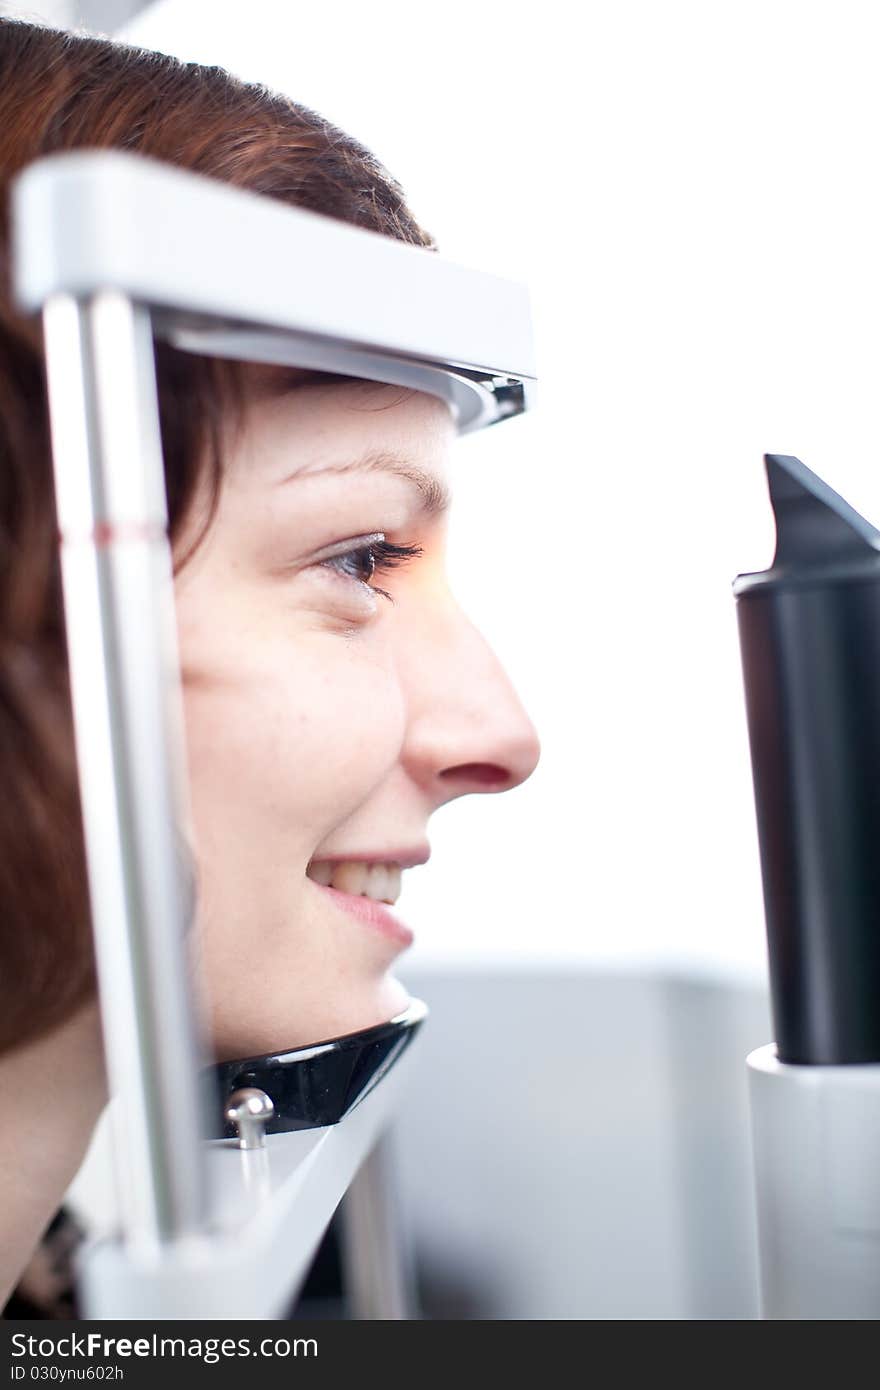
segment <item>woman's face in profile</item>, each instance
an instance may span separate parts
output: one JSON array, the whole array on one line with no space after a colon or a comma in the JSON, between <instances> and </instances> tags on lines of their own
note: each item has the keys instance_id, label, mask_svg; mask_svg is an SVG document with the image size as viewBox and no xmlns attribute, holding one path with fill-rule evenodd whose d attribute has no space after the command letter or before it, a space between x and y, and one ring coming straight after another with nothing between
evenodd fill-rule
<instances>
[{"instance_id":1,"label":"woman's face in profile","mask_svg":"<svg viewBox=\"0 0 880 1390\"><path fill-rule=\"evenodd\" d=\"M448 590L444 572L446 460L457 431L447 404L424 393L353 382L349 385L312 385L257 400L248 409L243 430L228 447L219 510L207 536L175 580L198 892L197 932L207 979L215 1054L222 1060L300 1045L385 1022L407 1005L407 993L391 971L412 937L393 909L402 878L429 858L428 820L438 807L463 794L509 790L529 776L539 757L538 737L498 661ZM388 557L381 541L419 552Z\"/></svg>"}]
</instances>

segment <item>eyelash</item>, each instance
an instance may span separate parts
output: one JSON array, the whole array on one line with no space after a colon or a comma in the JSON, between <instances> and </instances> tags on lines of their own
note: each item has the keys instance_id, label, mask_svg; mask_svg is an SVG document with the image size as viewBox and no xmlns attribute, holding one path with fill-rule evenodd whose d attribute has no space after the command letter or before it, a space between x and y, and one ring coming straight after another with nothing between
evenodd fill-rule
<instances>
[{"instance_id":1,"label":"eyelash","mask_svg":"<svg viewBox=\"0 0 880 1390\"><path fill-rule=\"evenodd\" d=\"M423 553L423 549L420 545L398 544L386 541L383 537L374 539L368 543L359 545L349 550L327 558L319 563L333 569L343 577L352 578L393 603L393 597L386 591L368 582L378 572L386 572L394 569ZM370 562L369 574L365 577L335 568L339 562L349 562L354 558L367 555Z\"/></svg>"}]
</instances>

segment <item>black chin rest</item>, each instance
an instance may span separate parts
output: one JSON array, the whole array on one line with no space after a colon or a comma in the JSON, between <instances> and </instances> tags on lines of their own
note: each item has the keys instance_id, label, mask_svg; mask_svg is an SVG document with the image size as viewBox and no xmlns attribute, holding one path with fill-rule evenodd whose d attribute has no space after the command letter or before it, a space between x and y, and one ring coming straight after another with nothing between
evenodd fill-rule
<instances>
[{"instance_id":1,"label":"black chin rest","mask_svg":"<svg viewBox=\"0 0 880 1390\"><path fill-rule=\"evenodd\" d=\"M405 1011L388 1022L351 1034L288 1051L219 1063L202 1073L207 1092L210 1121L209 1139L237 1139L236 1127L226 1118L226 1109L232 1094L246 1087L263 1091L271 1100L275 1111L264 1127L266 1135L327 1126L338 1123L392 1067L412 1039L429 1011L423 1002L413 998Z\"/></svg>"}]
</instances>

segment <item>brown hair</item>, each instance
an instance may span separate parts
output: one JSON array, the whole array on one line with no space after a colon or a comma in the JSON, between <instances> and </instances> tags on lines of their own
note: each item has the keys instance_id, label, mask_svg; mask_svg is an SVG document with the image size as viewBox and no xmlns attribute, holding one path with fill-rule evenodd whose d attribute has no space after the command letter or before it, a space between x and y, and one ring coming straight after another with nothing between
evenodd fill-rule
<instances>
[{"instance_id":1,"label":"brown hair","mask_svg":"<svg viewBox=\"0 0 880 1390\"><path fill-rule=\"evenodd\" d=\"M4 993L0 1018L0 1052L39 1036L62 1023L95 989L84 849L70 704L40 323L17 314L10 300L8 203L10 179L42 155L74 148L119 148L137 152L420 246L436 249L405 206L400 187L369 151L314 112L257 85L244 84L217 67L204 67L110 41L64 33L15 20L0 20L0 774L0 964ZM212 503L200 540L213 516L221 484L220 428L229 411L240 407L257 373L240 364L194 356L157 343L156 360L171 542L181 529L204 458L209 459ZM301 382L342 379L325 373L300 372Z\"/></svg>"}]
</instances>

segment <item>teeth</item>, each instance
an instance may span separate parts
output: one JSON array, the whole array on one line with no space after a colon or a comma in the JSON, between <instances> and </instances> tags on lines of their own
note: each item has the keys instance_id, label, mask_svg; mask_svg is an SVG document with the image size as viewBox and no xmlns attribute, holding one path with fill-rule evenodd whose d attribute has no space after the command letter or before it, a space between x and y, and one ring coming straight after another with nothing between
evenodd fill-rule
<instances>
[{"instance_id":1,"label":"teeth","mask_svg":"<svg viewBox=\"0 0 880 1390\"><path fill-rule=\"evenodd\" d=\"M320 861L309 865L307 871L307 875L315 881L325 886L329 886L331 882L333 867L330 863Z\"/></svg>"},{"instance_id":2,"label":"teeth","mask_svg":"<svg viewBox=\"0 0 880 1390\"><path fill-rule=\"evenodd\" d=\"M395 903L401 892L402 871L398 864L373 865L352 861L336 863L317 861L308 866L307 876L319 883L355 895L361 895L390 904Z\"/></svg>"}]
</instances>

